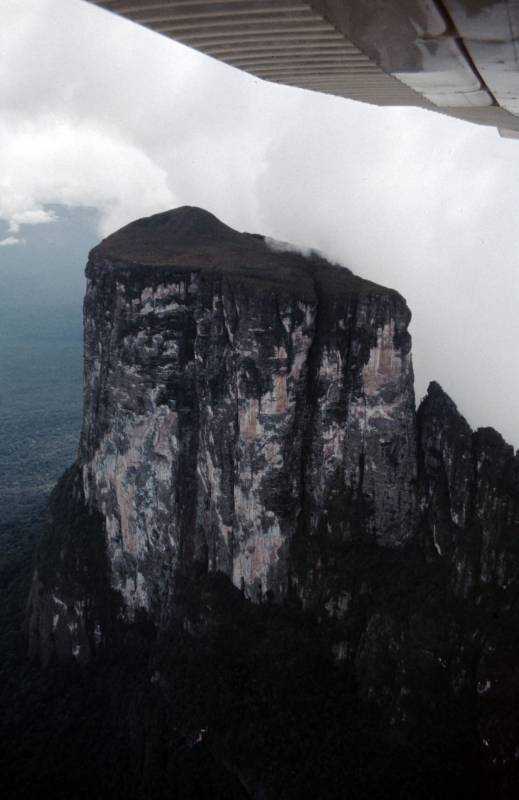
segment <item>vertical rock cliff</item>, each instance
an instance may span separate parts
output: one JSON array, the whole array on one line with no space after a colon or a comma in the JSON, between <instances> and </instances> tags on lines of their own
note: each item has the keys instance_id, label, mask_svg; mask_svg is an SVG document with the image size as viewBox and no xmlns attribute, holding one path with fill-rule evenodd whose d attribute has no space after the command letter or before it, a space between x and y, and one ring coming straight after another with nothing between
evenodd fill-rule
<instances>
[{"instance_id":1,"label":"vertical rock cliff","mask_svg":"<svg viewBox=\"0 0 519 800\"><path fill-rule=\"evenodd\" d=\"M453 588L458 594L466 596L476 590L485 588L505 590L514 580L517 563L513 557L519 542L519 458L498 432L490 428L482 428L473 432L454 404L437 383L431 383L427 394L418 411L421 505L425 512L424 519L437 554L454 562Z\"/></svg>"},{"instance_id":2,"label":"vertical rock cliff","mask_svg":"<svg viewBox=\"0 0 519 800\"><path fill-rule=\"evenodd\" d=\"M513 797L519 776L518 660L519 558L519 457L494 429L473 430L436 382L415 411L407 305L395 291L367 282L314 253L303 254L257 235L237 233L201 209L182 208L133 223L109 237L89 254L85 308L85 404L79 457L52 493L46 537L41 544L29 604L30 648L43 661L74 659L84 665L98 650L115 651L124 631L151 625L155 643L147 677L174 719L174 731L190 748L202 742L225 773L229 768L248 798L299 797L313 785L313 796L342 797L345 777L361 796L416 796L417 785L426 797ZM295 741L311 778L293 769Z\"/></svg>"},{"instance_id":3,"label":"vertical rock cliff","mask_svg":"<svg viewBox=\"0 0 519 800\"><path fill-rule=\"evenodd\" d=\"M294 590L309 601L319 593L322 580L317 542L368 540L396 548L411 538L416 522L416 427L407 304L396 292L363 280L315 254L303 255L254 235L237 233L203 210L182 208L133 223L105 240L89 254L85 307L85 407L80 452L70 481L82 515L97 520L99 539L106 549L103 570L119 606L119 614L130 619L142 608L157 622L168 612L175 571L196 559L225 574L253 600L268 592L279 598ZM54 577L38 575L33 596L33 624L46 651L51 649L52 631L76 653L87 654L103 633L102 619L85 619L97 603L86 590L66 589L58 573ZM74 544L72 529L60 555Z\"/></svg>"}]
</instances>

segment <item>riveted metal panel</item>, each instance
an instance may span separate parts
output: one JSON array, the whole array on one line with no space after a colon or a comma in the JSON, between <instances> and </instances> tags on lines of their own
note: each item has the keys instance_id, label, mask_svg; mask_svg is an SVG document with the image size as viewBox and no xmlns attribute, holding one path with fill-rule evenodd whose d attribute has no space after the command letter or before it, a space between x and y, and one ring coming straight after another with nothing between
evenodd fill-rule
<instances>
[{"instance_id":1,"label":"riveted metal panel","mask_svg":"<svg viewBox=\"0 0 519 800\"><path fill-rule=\"evenodd\" d=\"M497 124L509 130L519 127L519 120L511 112L519 114L517 79L519 69L515 50L516 26L519 21L519 0L446 0L441 4L428 0L215 0L88 0L96 4L263 79L351 98L379 105L419 106L483 124Z\"/></svg>"}]
</instances>

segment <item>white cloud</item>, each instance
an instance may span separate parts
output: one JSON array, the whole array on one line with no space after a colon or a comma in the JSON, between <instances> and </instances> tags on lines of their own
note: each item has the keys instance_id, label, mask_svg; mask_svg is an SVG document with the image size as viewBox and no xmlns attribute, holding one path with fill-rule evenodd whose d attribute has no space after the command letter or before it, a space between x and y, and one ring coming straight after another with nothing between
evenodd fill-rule
<instances>
[{"instance_id":1,"label":"white cloud","mask_svg":"<svg viewBox=\"0 0 519 800\"><path fill-rule=\"evenodd\" d=\"M9 231L16 234L19 230L21 225L33 225L46 224L55 221L57 217L54 211L40 208L29 208L23 211L15 212L9 217Z\"/></svg>"},{"instance_id":2,"label":"white cloud","mask_svg":"<svg viewBox=\"0 0 519 800\"><path fill-rule=\"evenodd\" d=\"M8 236L0 241L0 247L5 247L25 244L25 240L12 236Z\"/></svg>"},{"instance_id":3,"label":"white cloud","mask_svg":"<svg viewBox=\"0 0 519 800\"><path fill-rule=\"evenodd\" d=\"M0 197L0 217L9 222L11 232L16 232L22 224L40 224L54 220L53 213L43 209L44 204L59 203L72 206L87 205L99 207L103 212L101 233L105 235L134 217L150 214L175 204L175 199L169 188L166 172L143 152L127 141L93 123L76 126L67 120L44 115L29 122L5 119L0 125L0 171L4 188ZM16 187L11 192L4 187Z\"/></svg>"},{"instance_id":4,"label":"white cloud","mask_svg":"<svg viewBox=\"0 0 519 800\"><path fill-rule=\"evenodd\" d=\"M307 248L292 242L281 241L267 236L265 239L265 243L269 249L270 249L274 252L289 252L298 253L306 257L317 256L323 256L324 254L318 252L313 248Z\"/></svg>"},{"instance_id":5,"label":"white cloud","mask_svg":"<svg viewBox=\"0 0 519 800\"><path fill-rule=\"evenodd\" d=\"M4 0L0 43L5 71L0 148L0 216L4 219L37 203L91 203L101 210L102 234L135 217L179 203L201 204L239 224L258 217L254 186L270 139L283 129L291 109L297 107L297 98L289 89L272 87L91 5L75 0L29 0L21 6L13 0Z\"/></svg>"},{"instance_id":6,"label":"white cloud","mask_svg":"<svg viewBox=\"0 0 519 800\"><path fill-rule=\"evenodd\" d=\"M256 231L303 248L319 249L365 277L395 287L406 296L414 313L412 326L418 396L431 378L440 380L474 424L492 424L519 445L519 426L515 398L519 392L516 347L519 336L519 258L516 241L516 210L519 205L519 142L500 139L496 132L416 109L382 109L327 96L262 83L80 0L3 0L0 34L0 83L3 87L0 132L0 217L16 227L29 214L43 215L48 204L91 205L101 210L101 236L139 216L184 203L204 206L238 229Z\"/></svg>"}]
</instances>

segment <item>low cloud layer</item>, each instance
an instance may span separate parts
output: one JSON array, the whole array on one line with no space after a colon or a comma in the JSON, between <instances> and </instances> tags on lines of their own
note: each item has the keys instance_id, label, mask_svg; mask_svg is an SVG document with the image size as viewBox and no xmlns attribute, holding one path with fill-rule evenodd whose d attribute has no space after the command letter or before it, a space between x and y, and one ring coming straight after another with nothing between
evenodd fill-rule
<instances>
[{"instance_id":1,"label":"low cloud layer","mask_svg":"<svg viewBox=\"0 0 519 800\"><path fill-rule=\"evenodd\" d=\"M100 209L100 236L135 218L186 203L206 207L232 226L322 251L365 277L395 287L406 297L414 314L412 326L418 399L431 379L439 380L474 425L492 425L519 446L519 422L515 399L519 391L516 346L519 336L519 279L515 211L519 204L519 142L499 139L497 132L415 109L381 109L340 99L263 83L79 0L3 0L2 11L0 83L2 101L0 131L0 218L10 226L6 240L23 237L23 225L50 222L48 204L87 205ZM12 249L4 246L0 260Z\"/></svg>"},{"instance_id":2,"label":"low cloud layer","mask_svg":"<svg viewBox=\"0 0 519 800\"><path fill-rule=\"evenodd\" d=\"M0 247L16 246L24 244L24 240L13 236L8 236L0 240Z\"/></svg>"}]
</instances>

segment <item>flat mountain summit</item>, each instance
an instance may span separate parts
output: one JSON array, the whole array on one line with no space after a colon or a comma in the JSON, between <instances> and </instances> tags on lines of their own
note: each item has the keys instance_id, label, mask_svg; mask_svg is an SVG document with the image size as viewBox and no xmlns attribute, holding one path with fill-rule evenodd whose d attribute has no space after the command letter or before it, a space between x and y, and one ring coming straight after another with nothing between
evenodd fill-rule
<instances>
[{"instance_id":1,"label":"flat mountain summit","mask_svg":"<svg viewBox=\"0 0 519 800\"><path fill-rule=\"evenodd\" d=\"M123 227L103 240L90 254L90 261L98 263L104 259L120 266L159 267L201 271L232 275L274 286L283 286L302 297L313 297L317 287L332 292L349 291L353 285L359 291L397 293L356 276L347 267L331 263L316 251L304 252L286 243L278 242L262 235L238 232L204 209L191 206L184 206L137 220Z\"/></svg>"},{"instance_id":2,"label":"flat mountain summit","mask_svg":"<svg viewBox=\"0 0 519 800\"><path fill-rule=\"evenodd\" d=\"M156 263L171 264L179 253L191 251L203 251L207 248L258 253L263 251L265 246L262 240L252 235L240 233L226 225L211 213L198 207L184 206L134 221L107 237L93 251L111 258L128 259L134 261L149 259Z\"/></svg>"}]
</instances>

